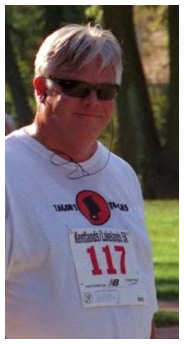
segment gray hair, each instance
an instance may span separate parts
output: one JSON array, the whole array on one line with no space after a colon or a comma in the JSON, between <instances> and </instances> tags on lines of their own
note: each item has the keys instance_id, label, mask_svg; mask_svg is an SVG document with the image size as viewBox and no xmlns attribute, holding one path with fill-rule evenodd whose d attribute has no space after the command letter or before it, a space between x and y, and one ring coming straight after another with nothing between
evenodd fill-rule
<instances>
[{"instance_id":1,"label":"gray hair","mask_svg":"<svg viewBox=\"0 0 184 344\"><path fill-rule=\"evenodd\" d=\"M57 30L47 37L42 44L36 56L35 63L35 76L50 74L51 73L61 66L65 69L73 70L74 68L79 70L81 68L86 64L92 61L95 57L100 56L102 60L101 70L108 66L114 67L116 75L116 81L119 85L121 83L122 67L122 53L121 48L117 40L109 30L103 30L100 25L91 26L89 23L85 26L74 24L69 24Z\"/></svg>"}]
</instances>

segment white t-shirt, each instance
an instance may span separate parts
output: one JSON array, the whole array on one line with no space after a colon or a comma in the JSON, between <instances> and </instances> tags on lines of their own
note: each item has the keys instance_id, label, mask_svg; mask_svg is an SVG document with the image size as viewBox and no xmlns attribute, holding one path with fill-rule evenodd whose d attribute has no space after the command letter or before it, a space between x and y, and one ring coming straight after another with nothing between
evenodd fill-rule
<instances>
[{"instance_id":1,"label":"white t-shirt","mask_svg":"<svg viewBox=\"0 0 184 344\"><path fill-rule=\"evenodd\" d=\"M150 244L144 224L143 200L137 178L131 167L124 161L111 153L107 166L102 170L109 156L108 150L99 142L97 150L91 158L78 166L54 154L37 141L25 134L24 129L20 129L9 135L6 140L6 334L8 339L62 339L66 338L103 339L109 338L136 339L150 338L152 316L157 309L157 304ZM82 172L93 174L81 178Z\"/></svg>"}]
</instances>

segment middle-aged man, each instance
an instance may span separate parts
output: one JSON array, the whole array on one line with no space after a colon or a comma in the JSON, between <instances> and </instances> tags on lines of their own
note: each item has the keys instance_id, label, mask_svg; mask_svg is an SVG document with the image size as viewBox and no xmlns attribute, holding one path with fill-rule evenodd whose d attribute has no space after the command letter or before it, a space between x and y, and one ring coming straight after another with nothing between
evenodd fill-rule
<instances>
[{"instance_id":1,"label":"middle-aged man","mask_svg":"<svg viewBox=\"0 0 184 344\"><path fill-rule=\"evenodd\" d=\"M104 339L108 338L135 339L154 338L153 315L157 308L151 248L144 223L143 199L137 177L131 167L124 161L105 148L97 139L99 135L111 119L115 103L115 98L121 81L122 67L120 46L110 31L105 31L99 26L83 26L72 24L57 30L46 39L41 46L36 57L34 85L37 109L33 123L8 135L6 141L6 192L7 198L6 229L6 334L7 338L49 339L80 338Z\"/></svg>"}]
</instances>

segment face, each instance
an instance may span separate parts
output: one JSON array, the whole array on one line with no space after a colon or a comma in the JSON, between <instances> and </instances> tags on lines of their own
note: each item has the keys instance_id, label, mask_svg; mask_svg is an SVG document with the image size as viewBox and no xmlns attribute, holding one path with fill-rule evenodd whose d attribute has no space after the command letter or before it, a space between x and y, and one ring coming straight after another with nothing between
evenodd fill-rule
<instances>
[{"instance_id":1,"label":"face","mask_svg":"<svg viewBox=\"0 0 184 344\"><path fill-rule=\"evenodd\" d=\"M74 144L92 142L96 141L97 138L101 132L107 125L111 118L115 103L115 100L99 100L94 89L89 95L84 98L71 97L63 93L60 86L54 82L52 82L52 86L48 90L47 99L45 104L44 117L45 124L47 129L48 135L54 136L59 140L61 139ZM115 73L113 68L109 67L99 72L100 64L99 58L93 59L93 61L86 65L78 71L72 73L68 73L60 71L54 73L54 76L61 79L71 79L85 81L92 84L101 83L110 83L115 84Z\"/></svg>"}]
</instances>

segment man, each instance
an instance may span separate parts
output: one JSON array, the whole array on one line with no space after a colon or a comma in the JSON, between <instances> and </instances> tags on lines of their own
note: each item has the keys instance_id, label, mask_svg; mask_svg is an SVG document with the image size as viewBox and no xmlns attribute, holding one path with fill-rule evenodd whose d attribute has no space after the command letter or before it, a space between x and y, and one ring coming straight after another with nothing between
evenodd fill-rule
<instances>
[{"instance_id":1,"label":"man","mask_svg":"<svg viewBox=\"0 0 184 344\"><path fill-rule=\"evenodd\" d=\"M110 152L96 139L111 119L122 71L120 46L112 34L98 26L67 25L50 35L43 43L36 57L34 85L37 107L36 115L32 124L11 134L6 141L6 179L7 201L6 236L6 338L76 338L120 338L124 339L153 338L152 319L157 307L150 243L145 228L142 196L137 178L133 170L127 163Z\"/></svg>"}]
</instances>

